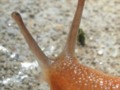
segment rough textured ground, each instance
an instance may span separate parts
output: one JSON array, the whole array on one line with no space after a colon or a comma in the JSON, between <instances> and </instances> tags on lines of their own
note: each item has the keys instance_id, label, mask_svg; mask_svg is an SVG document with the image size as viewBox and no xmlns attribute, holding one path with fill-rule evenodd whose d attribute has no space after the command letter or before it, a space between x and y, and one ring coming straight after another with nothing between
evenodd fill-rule
<instances>
[{"instance_id":1,"label":"rough textured ground","mask_svg":"<svg viewBox=\"0 0 120 90\"><path fill-rule=\"evenodd\" d=\"M13 20L10 15L14 10L20 12L29 30L36 40L42 49L47 55L47 56L54 57L58 55L62 49L65 43L66 38L72 21L74 13L76 8L77 0L0 0L0 90L49 90L46 83L41 80L39 81L35 79L35 76L41 75L40 69L35 57L33 55L29 49L19 30L17 26ZM120 76L120 20L120 0L86 0L85 6L82 19L81 26L85 33L86 41L86 46L84 47L80 46L77 42L76 53L81 63L85 65L96 69L101 70L106 73L111 74L116 76Z\"/></svg>"}]
</instances>

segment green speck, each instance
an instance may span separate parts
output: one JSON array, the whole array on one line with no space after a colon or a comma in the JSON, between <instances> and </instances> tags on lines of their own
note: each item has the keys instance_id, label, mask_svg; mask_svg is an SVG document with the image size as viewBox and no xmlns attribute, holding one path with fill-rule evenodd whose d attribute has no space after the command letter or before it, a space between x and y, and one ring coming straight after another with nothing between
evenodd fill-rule
<instances>
[{"instance_id":1,"label":"green speck","mask_svg":"<svg viewBox=\"0 0 120 90\"><path fill-rule=\"evenodd\" d=\"M79 44L82 44L80 45L85 46L85 34L83 30L84 29L79 29L78 32L78 40Z\"/></svg>"}]
</instances>

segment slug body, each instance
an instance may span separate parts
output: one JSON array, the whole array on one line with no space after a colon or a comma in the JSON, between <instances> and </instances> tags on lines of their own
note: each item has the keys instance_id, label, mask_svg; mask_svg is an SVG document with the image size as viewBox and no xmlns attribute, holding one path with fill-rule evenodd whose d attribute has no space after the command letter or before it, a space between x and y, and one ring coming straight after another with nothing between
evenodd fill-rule
<instances>
[{"instance_id":1,"label":"slug body","mask_svg":"<svg viewBox=\"0 0 120 90\"><path fill-rule=\"evenodd\" d=\"M36 56L45 76L47 81L50 86L51 90L120 90L120 78L111 76L98 71L85 66L80 64L76 58L74 54L75 44L77 37L77 33L81 19L83 9L85 0L78 0L77 10L76 11L70 31L68 37L65 47L60 55L56 58L55 58L53 63L50 62L50 58L47 57L38 46L37 44L30 34L25 26L21 17L17 12L13 12L12 15L19 27L21 31L29 46L32 51Z\"/></svg>"},{"instance_id":2,"label":"slug body","mask_svg":"<svg viewBox=\"0 0 120 90\"><path fill-rule=\"evenodd\" d=\"M50 70L49 74L50 80L50 84L52 88L51 90L120 90L120 78L115 77L107 75L103 73L92 69L80 64L76 58L74 57L65 57L61 58L54 63L53 64L53 65Z\"/></svg>"}]
</instances>

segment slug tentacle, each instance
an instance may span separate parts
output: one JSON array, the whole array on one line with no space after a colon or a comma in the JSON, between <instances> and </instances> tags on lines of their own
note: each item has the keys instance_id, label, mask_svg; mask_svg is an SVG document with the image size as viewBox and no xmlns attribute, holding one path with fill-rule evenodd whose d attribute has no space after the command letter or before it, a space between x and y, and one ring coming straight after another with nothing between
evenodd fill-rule
<instances>
[{"instance_id":1,"label":"slug tentacle","mask_svg":"<svg viewBox=\"0 0 120 90\"><path fill-rule=\"evenodd\" d=\"M49 65L48 58L39 47L36 42L31 35L25 26L23 21L19 13L15 12L13 12L12 15L13 19L15 20L19 27L21 31L21 32L23 35L29 46L32 51L37 57L41 62L40 64L45 68L47 68Z\"/></svg>"},{"instance_id":2,"label":"slug tentacle","mask_svg":"<svg viewBox=\"0 0 120 90\"><path fill-rule=\"evenodd\" d=\"M75 15L71 26L67 41L65 47L63 51L63 53L71 55L75 54L74 53L76 40L77 38L77 33L79 28L79 24L80 24L83 10L85 0L78 0L78 3Z\"/></svg>"}]
</instances>

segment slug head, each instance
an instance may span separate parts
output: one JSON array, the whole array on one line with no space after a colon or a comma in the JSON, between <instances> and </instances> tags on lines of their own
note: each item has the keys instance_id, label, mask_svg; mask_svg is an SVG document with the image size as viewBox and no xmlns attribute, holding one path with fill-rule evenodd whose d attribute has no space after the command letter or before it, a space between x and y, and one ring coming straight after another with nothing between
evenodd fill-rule
<instances>
[{"instance_id":1,"label":"slug head","mask_svg":"<svg viewBox=\"0 0 120 90\"><path fill-rule=\"evenodd\" d=\"M79 64L77 60L74 55L76 39L77 39L77 33L79 28L80 20L81 22L82 13L84 5L85 0L78 0L78 3L75 15L71 26L70 31L68 36L67 41L63 50L60 55L56 58L52 64L48 61L51 59L47 57L39 47L31 35L28 30L25 26L23 21L21 17L17 12L13 12L12 15L12 16L18 25L25 39L33 53L35 54L38 59L38 61L43 70L44 74L47 79L47 80L51 87L51 90L78 90L78 84L75 84L76 81L74 81L78 79L77 78L74 80L71 79L72 76L74 78L74 74L72 75L73 70L74 71L72 67Z\"/></svg>"}]
</instances>

